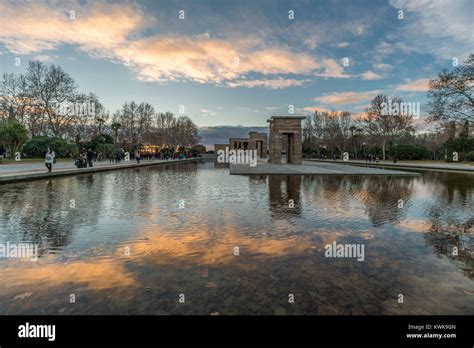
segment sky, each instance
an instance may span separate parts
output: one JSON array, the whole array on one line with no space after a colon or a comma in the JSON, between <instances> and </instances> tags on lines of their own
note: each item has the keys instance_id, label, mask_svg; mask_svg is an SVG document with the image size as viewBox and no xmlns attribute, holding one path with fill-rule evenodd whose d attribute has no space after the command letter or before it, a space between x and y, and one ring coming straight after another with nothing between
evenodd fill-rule
<instances>
[{"instance_id":1,"label":"sky","mask_svg":"<svg viewBox=\"0 0 474 348\"><path fill-rule=\"evenodd\" d=\"M452 69L454 59L461 63L474 49L474 0L409 1L401 0L378 1L370 0L304 1L227 0L163 1L12 1L0 0L0 72L24 72L29 60L39 60L49 64L58 64L74 78L82 92L94 92L107 109L114 113L125 101L148 102L158 111L170 111L178 115L182 111L203 129L215 126L265 127L271 115L309 114L317 110L351 111L355 116L361 114L376 94L383 93L392 98L401 96L405 102L420 102L422 118L416 121L421 124L426 113L426 93L429 79L435 78L443 68Z\"/></svg>"}]
</instances>

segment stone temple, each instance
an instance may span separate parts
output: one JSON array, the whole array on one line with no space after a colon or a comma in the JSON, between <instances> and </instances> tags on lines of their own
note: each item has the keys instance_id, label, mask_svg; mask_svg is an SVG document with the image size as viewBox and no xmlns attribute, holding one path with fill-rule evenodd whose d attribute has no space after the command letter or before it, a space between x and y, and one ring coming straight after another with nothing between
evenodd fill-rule
<instances>
[{"instance_id":1,"label":"stone temple","mask_svg":"<svg viewBox=\"0 0 474 348\"><path fill-rule=\"evenodd\" d=\"M302 136L301 121L307 117L304 116L273 116L266 122L269 122L269 156L268 163L272 163L279 164L283 163L302 164Z\"/></svg>"},{"instance_id":2,"label":"stone temple","mask_svg":"<svg viewBox=\"0 0 474 348\"><path fill-rule=\"evenodd\" d=\"M302 137L301 122L306 116L272 116L269 120L269 134L257 132L249 132L249 138L229 138L229 144L215 144L214 148L216 153L220 150L225 150L226 146L230 149L253 150L257 150L257 156L263 159L268 157L268 163L281 164L281 163L302 164L302 144L301 135Z\"/></svg>"}]
</instances>

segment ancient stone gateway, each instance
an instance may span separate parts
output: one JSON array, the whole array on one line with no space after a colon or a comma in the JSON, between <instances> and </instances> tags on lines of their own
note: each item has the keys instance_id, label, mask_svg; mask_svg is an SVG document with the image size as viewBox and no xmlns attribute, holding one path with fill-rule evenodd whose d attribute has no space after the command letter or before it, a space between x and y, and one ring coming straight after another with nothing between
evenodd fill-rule
<instances>
[{"instance_id":1,"label":"ancient stone gateway","mask_svg":"<svg viewBox=\"0 0 474 348\"><path fill-rule=\"evenodd\" d=\"M249 149L253 150L257 150L257 156L260 158L267 158L267 133L251 132L249 134Z\"/></svg>"},{"instance_id":2,"label":"ancient stone gateway","mask_svg":"<svg viewBox=\"0 0 474 348\"><path fill-rule=\"evenodd\" d=\"M269 122L269 163L283 163L302 164L302 156L301 123L305 116L273 116L266 122Z\"/></svg>"},{"instance_id":3,"label":"ancient stone gateway","mask_svg":"<svg viewBox=\"0 0 474 348\"><path fill-rule=\"evenodd\" d=\"M247 150L249 147L249 139L247 138L231 138L230 137L229 142L230 149L238 149Z\"/></svg>"}]
</instances>

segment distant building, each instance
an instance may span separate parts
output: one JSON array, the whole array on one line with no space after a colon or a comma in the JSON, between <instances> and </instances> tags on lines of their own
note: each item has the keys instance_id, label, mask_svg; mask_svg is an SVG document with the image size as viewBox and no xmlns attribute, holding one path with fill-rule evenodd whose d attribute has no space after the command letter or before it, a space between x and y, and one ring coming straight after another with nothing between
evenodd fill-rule
<instances>
[{"instance_id":1,"label":"distant building","mask_svg":"<svg viewBox=\"0 0 474 348\"><path fill-rule=\"evenodd\" d=\"M228 145L230 144L215 144L214 147L214 152L217 154L218 151L221 150L225 151L225 148L230 146Z\"/></svg>"},{"instance_id":2,"label":"distant building","mask_svg":"<svg viewBox=\"0 0 474 348\"><path fill-rule=\"evenodd\" d=\"M230 138L228 144L214 144L214 150L216 154L220 150L225 150L226 146L231 150L256 150L258 158L266 158L268 152L267 148L268 146L267 137L267 133L255 132L250 132L248 138Z\"/></svg>"}]
</instances>

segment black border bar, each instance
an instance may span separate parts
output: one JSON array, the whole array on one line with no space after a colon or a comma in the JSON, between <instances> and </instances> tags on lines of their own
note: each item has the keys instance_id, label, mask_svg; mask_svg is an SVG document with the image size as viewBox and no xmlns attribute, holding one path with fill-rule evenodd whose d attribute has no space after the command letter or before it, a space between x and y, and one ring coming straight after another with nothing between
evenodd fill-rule
<instances>
[{"instance_id":1,"label":"black border bar","mask_svg":"<svg viewBox=\"0 0 474 348\"><path fill-rule=\"evenodd\" d=\"M251 343L258 344L336 344L353 345L357 344L426 345L460 345L472 347L474 342L474 316L0 316L0 344L2 348L12 345L29 345L37 343L43 345L76 344L131 344L135 345L148 344L168 345L173 344L247 344ZM27 323L37 325L55 325L55 341L51 342L46 338L18 338L19 326ZM456 334L456 338L408 338L407 334L430 334ZM455 329L435 329L436 325L455 325ZM408 329L409 325L424 327L422 329Z\"/></svg>"}]
</instances>

